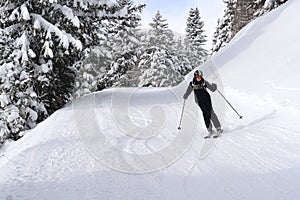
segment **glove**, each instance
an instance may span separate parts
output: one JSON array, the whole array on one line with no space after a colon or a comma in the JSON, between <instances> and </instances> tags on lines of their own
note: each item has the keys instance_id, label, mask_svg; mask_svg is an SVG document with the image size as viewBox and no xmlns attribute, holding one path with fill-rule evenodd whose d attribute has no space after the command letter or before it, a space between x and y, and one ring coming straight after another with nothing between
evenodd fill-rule
<instances>
[{"instance_id":1,"label":"glove","mask_svg":"<svg viewBox=\"0 0 300 200\"><path fill-rule=\"evenodd\" d=\"M186 94L184 94L183 99L187 99L188 97L188 95Z\"/></svg>"},{"instance_id":2,"label":"glove","mask_svg":"<svg viewBox=\"0 0 300 200\"><path fill-rule=\"evenodd\" d=\"M213 82L211 88L213 93L214 92L217 90L217 85L214 83Z\"/></svg>"}]
</instances>

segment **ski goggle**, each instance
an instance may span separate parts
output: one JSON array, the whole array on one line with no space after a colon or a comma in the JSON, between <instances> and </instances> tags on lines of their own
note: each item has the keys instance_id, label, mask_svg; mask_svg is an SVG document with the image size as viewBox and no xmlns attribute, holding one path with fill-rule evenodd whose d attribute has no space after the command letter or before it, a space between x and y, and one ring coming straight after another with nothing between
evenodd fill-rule
<instances>
[{"instance_id":1,"label":"ski goggle","mask_svg":"<svg viewBox=\"0 0 300 200\"><path fill-rule=\"evenodd\" d=\"M196 78L202 78L202 76L201 75L197 75Z\"/></svg>"}]
</instances>

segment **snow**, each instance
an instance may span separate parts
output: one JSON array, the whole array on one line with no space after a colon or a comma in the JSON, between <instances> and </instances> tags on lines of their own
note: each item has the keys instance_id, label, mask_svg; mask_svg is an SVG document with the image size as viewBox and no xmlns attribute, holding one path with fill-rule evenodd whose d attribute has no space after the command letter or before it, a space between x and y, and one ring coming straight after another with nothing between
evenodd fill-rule
<instances>
[{"instance_id":1,"label":"snow","mask_svg":"<svg viewBox=\"0 0 300 200\"><path fill-rule=\"evenodd\" d=\"M31 58L35 58L36 56L36 55L31 48L30 50L29 48L28 53L28 54Z\"/></svg>"},{"instance_id":2,"label":"snow","mask_svg":"<svg viewBox=\"0 0 300 200\"><path fill-rule=\"evenodd\" d=\"M48 42L50 41L45 41L44 46L43 44L44 54L43 53L44 57L48 57L49 56L51 58L53 58L53 52L50 47L51 46L53 46Z\"/></svg>"},{"instance_id":3,"label":"snow","mask_svg":"<svg viewBox=\"0 0 300 200\"><path fill-rule=\"evenodd\" d=\"M12 122L18 118L19 116L19 114L17 110L12 110L9 114L7 120L8 122Z\"/></svg>"},{"instance_id":4,"label":"snow","mask_svg":"<svg viewBox=\"0 0 300 200\"><path fill-rule=\"evenodd\" d=\"M72 22L75 27L79 28L80 26L80 22L77 16L74 15L72 9L64 5L65 6L61 6L57 4L55 7L55 9L60 9L62 12L67 18L68 19Z\"/></svg>"},{"instance_id":5,"label":"snow","mask_svg":"<svg viewBox=\"0 0 300 200\"><path fill-rule=\"evenodd\" d=\"M25 4L22 4L21 8L20 6L21 11L21 15L24 20L27 21L25 20L30 20L30 15L27 8Z\"/></svg>"},{"instance_id":6,"label":"snow","mask_svg":"<svg viewBox=\"0 0 300 200\"><path fill-rule=\"evenodd\" d=\"M41 0L41 2L44 1L46 1L52 4L53 3L57 3L57 0Z\"/></svg>"},{"instance_id":7,"label":"snow","mask_svg":"<svg viewBox=\"0 0 300 200\"><path fill-rule=\"evenodd\" d=\"M36 121L38 117L38 114L33 110L29 108L26 108L26 112L30 115L28 116L33 120L31 121Z\"/></svg>"},{"instance_id":8,"label":"snow","mask_svg":"<svg viewBox=\"0 0 300 200\"><path fill-rule=\"evenodd\" d=\"M118 12L118 15L121 16L126 16L128 13L127 8L124 8L119 11L121 12Z\"/></svg>"},{"instance_id":9,"label":"snow","mask_svg":"<svg viewBox=\"0 0 300 200\"><path fill-rule=\"evenodd\" d=\"M29 76L27 72L23 71L22 71L20 75L20 80L24 81L22 80L28 80Z\"/></svg>"},{"instance_id":10,"label":"snow","mask_svg":"<svg viewBox=\"0 0 300 200\"><path fill-rule=\"evenodd\" d=\"M295 200L299 198L300 163L299 86L300 59L297 55L300 47L300 29L296 19L300 8L300 1L288 1L285 5L256 20L244 28L231 43L201 67L207 80L218 83L218 88L243 116L242 121L217 93L211 93L215 110L223 123L224 133L218 140L202 140L206 133L202 116L191 95L187 100L181 130L177 129L183 101L182 96L194 72L189 73L181 84L172 88L127 88L106 90L79 98L55 113L32 130L27 132L22 139L15 142L6 143L0 150L0 199L113 199L139 200L160 199L166 200L183 199L226 199L230 200L249 199L264 199ZM149 159L138 162L149 155ZM147 127L158 128L149 131ZM109 151L111 147L115 147L114 151ZM175 148L168 149L169 144Z\"/></svg>"},{"instance_id":11,"label":"snow","mask_svg":"<svg viewBox=\"0 0 300 200\"><path fill-rule=\"evenodd\" d=\"M52 64L51 60L50 62L49 60L46 64L42 64L40 67L40 69L42 72L46 74L47 73L51 70L51 67L50 67Z\"/></svg>"},{"instance_id":12,"label":"snow","mask_svg":"<svg viewBox=\"0 0 300 200\"><path fill-rule=\"evenodd\" d=\"M39 20L35 20L34 23L33 27L35 28L33 29L41 29L41 25ZM46 36L48 40L50 34L50 36L51 36L50 32L47 32L47 36Z\"/></svg>"},{"instance_id":13,"label":"snow","mask_svg":"<svg viewBox=\"0 0 300 200\"><path fill-rule=\"evenodd\" d=\"M7 73L6 64L4 64L0 66L0 75L6 75Z\"/></svg>"},{"instance_id":14,"label":"snow","mask_svg":"<svg viewBox=\"0 0 300 200\"><path fill-rule=\"evenodd\" d=\"M16 10L15 8L9 17L9 20L13 21L19 18L20 15L18 9L17 7Z\"/></svg>"},{"instance_id":15,"label":"snow","mask_svg":"<svg viewBox=\"0 0 300 200\"><path fill-rule=\"evenodd\" d=\"M2 108L6 106L7 105L9 101L7 95L3 94L1 94L0 97L0 105Z\"/></svg>"},{"instance_id":16,"label":"snow","mask_svg":"<svg viewBox=\"0 0 300 200\"><path fill-rule=\"evenodd\" d=\"M26 33L24 32L18 40L17 38L16 45L17 47L21 46L21 50L17 53L19 54L18 57L21 58L21 63L24 63L28 61L28 53L27 55L29 43Z\"/></svg>"}]
</instances>

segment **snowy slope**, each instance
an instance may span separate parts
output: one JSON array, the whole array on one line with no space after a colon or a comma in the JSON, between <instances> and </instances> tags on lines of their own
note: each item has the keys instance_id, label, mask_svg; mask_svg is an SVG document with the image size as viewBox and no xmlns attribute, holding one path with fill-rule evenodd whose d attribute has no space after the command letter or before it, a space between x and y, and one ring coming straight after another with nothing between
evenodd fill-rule
<instances>
[{"instance_id":1,"label":"snowy slope","mask_svg":"<svg viewBox=\"0 0 300 200\"><path fill-rule=\"evenodd\" d=\"M124 200L149 199L177 200L188 199L299 199L300 167L300 148L299 101L300 95L297 91L299 87L298 68L300 61L297 54L300 43L298 37L300 30L296 21L300 7L300 1L289 1L286 5L255 21L243 29L226 48L216 55L202 67L208 80L218 83L219 89L223 92L222 85L224 85L226 96L243 116L243 120L238 119L234 112L227 106L224 113L224 102L217 93L212 93L215 109L221 120L225 130L221 138L207 142L202 139L205 132L204 123L191 95L187 101L181 131L177 130L182 103L182 96L192 74L188 74L185 81L175 88L152 88L138 89L132 88L107 90L78 99L65 108L58 111L18 141L4 146L0 153L0 199L120 199ZM100 152L109 148L108 143L120 150ZM208 144L212 147L205 155L203 147ZM152 155L149 160L138 161L145 155ZM100 132L104 134L108 142L103 143ZM168 149L172 145L177 148ZM139 157L129 157L133 154Z\"/></svg>"},{"instance_id":2,"label":"snowy slope","mask_svg":"<svg viewBox=\"0 0 300 200\"><path fill-rule=\"evenodd\" d=\"M291 1L267 15L259 18L251 23L236 35L232 42L224 50L220 52L213 58L224 81L225 85L229 85L241 91L248 91L246 93L258 95L263 98L270 98L277 102L300 107L300 81L299 77L300 71L299 65L300 59L299 55L300 49L299 45L300 41L299 35L300 25L294 16L298 16L300 1Z\"/></svg>"}]
</instances>

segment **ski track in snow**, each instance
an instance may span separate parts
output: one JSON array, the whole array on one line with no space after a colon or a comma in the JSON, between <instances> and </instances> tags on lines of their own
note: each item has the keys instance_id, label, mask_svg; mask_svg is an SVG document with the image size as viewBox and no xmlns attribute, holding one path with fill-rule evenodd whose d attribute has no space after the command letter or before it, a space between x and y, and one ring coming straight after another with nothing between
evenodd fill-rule
<instances>
[{"instance_id":1,"label":"ski track in snow","mask_svg":"<svg viewBox=\"0 0 300 200\"><path fill-rule=\"evenodd\" d=\"M72 110L66 110L67 114L63 116L57 115L59 121L64 124L61 129L52 131L53 135L52 139L28 148L13 157L1 167L0 182L0 200L10 196L14 199L130 199L230 199L251 199L266 196L270 199L293 199L297 193L297 181L300 177L300 143L299 139L300 131L297 127L285 127L286 120L292 120L296 121L295 117L299 115L299 110L263 101L227 88L228 95L234 99L233 104L237 106L244 115L244 120L239 120L228 106L226 113L228 113L224 125L224 134L219 138L213 151L204 159L199 159L199 151L203 136L198 136L188 152L180 159L172 165L159 171L151 173L134 175L117 172L101 165L88 153L77 135L72 117ZM6 158L1 158L0 163ZM218 193L214 192L217 187Z\"/></svg>"}]
</instances>

